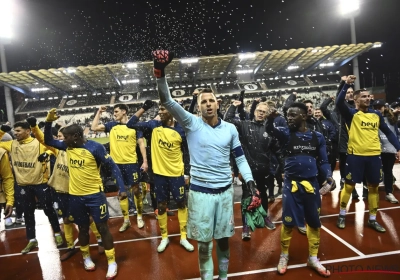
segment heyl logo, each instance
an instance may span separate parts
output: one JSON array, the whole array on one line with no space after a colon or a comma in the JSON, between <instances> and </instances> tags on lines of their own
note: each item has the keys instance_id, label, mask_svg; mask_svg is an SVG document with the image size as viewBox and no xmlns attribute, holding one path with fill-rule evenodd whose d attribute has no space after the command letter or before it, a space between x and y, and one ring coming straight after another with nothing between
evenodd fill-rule
<instances>
[{"instance_id":1,"label":"heyl logo","mask_svg":"<svg viewBox=\"0 0 400 280\"><path fill-rule=\"evenodd\" d=\"M361 121L361 127L369 127L376 128L378 127L378 123L377 122L373 123L371 122L367 122Z\"/></svg>"},{"instance_id":2,"label":"heyl logo","mask_svg":"<svg viewBox=\"0 0 400 280\"><path fill-rule=\"evenodd\" d=\"M249 90L257 90L258 88L259 87L255 84L246 84L245 86L244 84L244 89Z\"/></svg>"},{"instance_id":3,"label":"heyl logo","mask_svg":"<svg viewBox=\"0 0 400 280\"><path fill-rule=\"evenodd\" d=\"M172 96L177 97L179 97L185 95L185 91L180 89L172 91Z\"/></svg>"},{"instance_id":4,"label":"heyl logo","mask_svg":"<svg viewBox=\"0 0 400 280\"><path fill-rule=\"evenodd\" d=\"M126 135L117 135L117 140L122 140L126 141L128 138L128 136Z\"/></svg>"}]
</instances>

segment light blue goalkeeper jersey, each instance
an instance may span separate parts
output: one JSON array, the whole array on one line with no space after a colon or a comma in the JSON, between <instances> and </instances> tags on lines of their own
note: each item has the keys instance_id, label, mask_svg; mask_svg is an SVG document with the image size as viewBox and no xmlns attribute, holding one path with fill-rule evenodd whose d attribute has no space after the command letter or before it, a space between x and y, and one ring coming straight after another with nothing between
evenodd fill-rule
<instances>
[{"instance_id":1,"label":"light blue goalkeeper jersey","mask_svg":"<svg viewBox=\"0 0 400 280\"><path fill-rule=\"evenodd\" d=\"M232 179L230 163L230 152L234 154L237 165L242 176L246 182L253 180L251 170L243 153L239 139L238 133L235 126L220 119L218 123L215 127L210 126L199 117L197 117L186 111L176 102L171 98L169 88L165 78L157 78L158 91L162 100L167 100L163 104L165 107L182 126L185 130L189 149L191 169L190 172L192 184L208 188L219 188L224 187L232 183Z\"/></svg>"}]
</instances>

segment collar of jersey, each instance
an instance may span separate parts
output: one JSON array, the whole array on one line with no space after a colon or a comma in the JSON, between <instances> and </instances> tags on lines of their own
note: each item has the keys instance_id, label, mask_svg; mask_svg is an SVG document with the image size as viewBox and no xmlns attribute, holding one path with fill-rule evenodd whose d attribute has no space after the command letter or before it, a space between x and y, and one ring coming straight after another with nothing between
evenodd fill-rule
<instances>
[{"instance_id":1,"label":"collar of jersey","mask_svg":"<svg viewBox=\"0 0 400 280\"><path fill-rule=\"evenodd\" d=\"M20 141L17 141L21 144L26 144L31 142L35 139L33 137L29 136L29 137Z\"/></svg>"}]
</instances>

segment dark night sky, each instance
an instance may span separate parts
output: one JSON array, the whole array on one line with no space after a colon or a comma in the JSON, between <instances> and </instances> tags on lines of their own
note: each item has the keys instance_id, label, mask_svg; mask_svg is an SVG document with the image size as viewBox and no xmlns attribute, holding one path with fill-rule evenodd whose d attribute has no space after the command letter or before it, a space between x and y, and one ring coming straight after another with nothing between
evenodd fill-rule
<instances>
[{"instance_id":1,"label":"dark night sky","mask_svg":"<svg viewBox=\"0 0 400 280\"><path fill-rule=\"evenodd\" d=\"M94 64L116 63L120 62L150 60L150 50L161 47L175 50L178 57L259 51L321 46L350 43L350 28L349 19L343 18L339 12L339 0L205 0L196 1L180 0L169 1L141 0L137 1L119 0L17 0L18 6L13 43L6 48L9 72L34 69L43 69ZM360 56L360 71L366 76L371 77L371 71L378 75L382 73L398 71L394 61L398 61L400 46L399 32L400 22L398 14L400 7L400 0L361 0L360 14L356 19L357 41L361 43L380 41L384 42L383 47Z\"/></svg>"}]
</instances>

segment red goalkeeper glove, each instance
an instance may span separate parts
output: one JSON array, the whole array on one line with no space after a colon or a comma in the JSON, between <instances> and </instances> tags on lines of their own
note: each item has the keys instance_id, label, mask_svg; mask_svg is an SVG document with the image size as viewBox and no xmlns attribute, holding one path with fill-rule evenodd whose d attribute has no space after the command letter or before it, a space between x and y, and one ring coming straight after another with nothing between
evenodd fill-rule
<instances>
[{"instance_id":1,"label":"red goalkeeper glove","mask_svg":"<svg viewBox=\"0 0 400 280\"><path fill-rule=\"evenodd\" d=\"M157 50L152 52L154 65L154 76L158 78L165 77L165 72L164 70L167 65L171 62L174 56L174 53L167 50Z\"/></svg>"}]
</instances>

